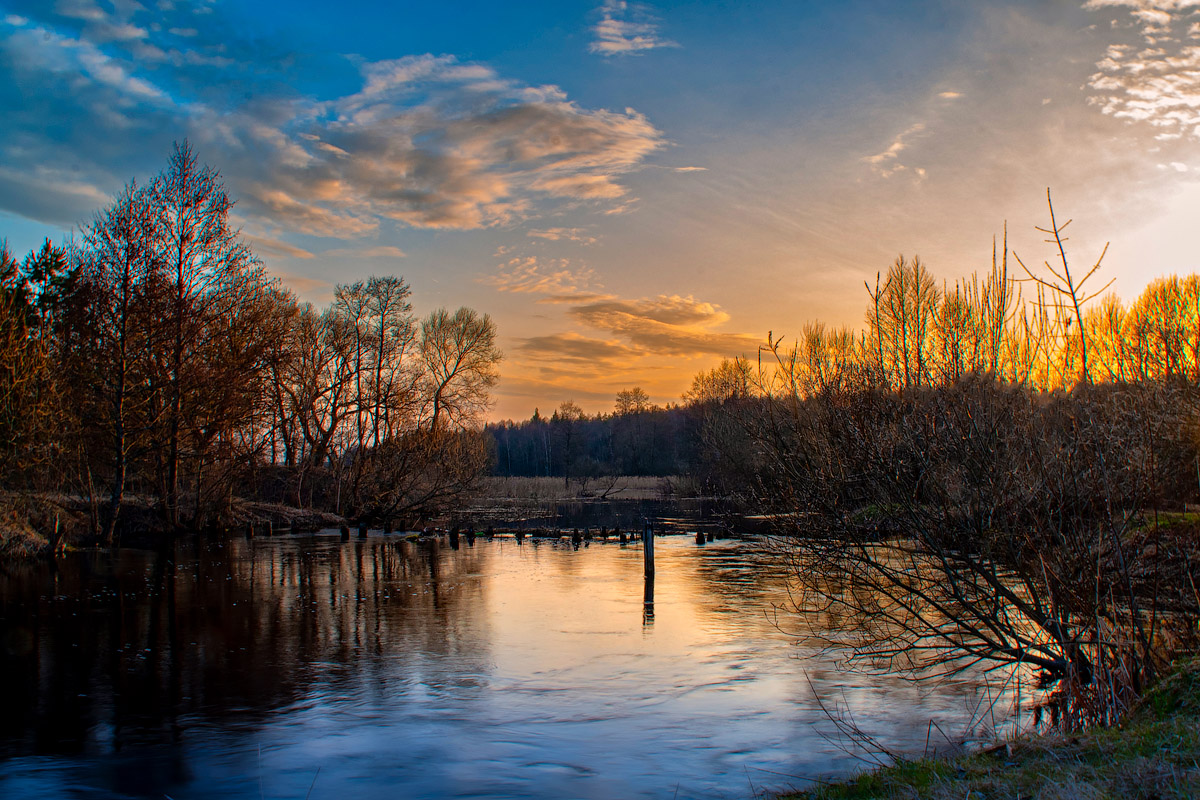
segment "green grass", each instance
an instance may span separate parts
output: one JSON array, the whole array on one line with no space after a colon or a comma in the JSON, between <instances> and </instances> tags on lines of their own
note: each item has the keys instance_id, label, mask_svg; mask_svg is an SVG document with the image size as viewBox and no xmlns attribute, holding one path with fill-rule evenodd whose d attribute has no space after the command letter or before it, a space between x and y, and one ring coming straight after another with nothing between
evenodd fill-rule
<instances>
[{"instance_id":1,"label":"green grass","mask_svg":"<svg viewBox=\"0 0 1200 800\"><path fill-rule=\"evenodd\" d=\"M778 800L866 800L870 799L973 800L1065 800L1069 798L1129 800L1171 800L1200 797L1200 659L1194 658L1177 666L1176 670L1156 686L1122 725L1069 735L1026 736L988 754L903 762L891 767L862 774L843 783L822 786L805 793L779 796Z\"/></svg>"}]
</instances>

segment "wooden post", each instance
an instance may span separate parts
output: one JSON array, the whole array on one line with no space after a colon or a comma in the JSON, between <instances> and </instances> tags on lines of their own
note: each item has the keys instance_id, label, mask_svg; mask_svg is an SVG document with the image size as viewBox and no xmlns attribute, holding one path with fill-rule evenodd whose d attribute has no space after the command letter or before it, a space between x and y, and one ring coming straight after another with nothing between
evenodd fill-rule
<instances>
[{"instance_id":1,"label":"wooden post","mask_svg":"<svg viewBox=\"0 0 1200 800\"><path fill-rule=\"evenodd\" d=\"M654 552L654 538L653 527L650 521L646 520L644 524L643 541L644 563L644 577L652 581L655 575Z\"/></svg>"},{"instance_id":2,"label":"wooden post","mask_svg":"<svg viewBox=\"0 0 1200 800\"><path fill-rule=\"evenodd\" d=\"M340 527L340 537L341 541L348 541L350 537L350 529L347 524L343 523Z\"/></svg>"},{"instance_id":3,"label":"wooden post","mask_svg":"<svg viewBox=\"0 0 1200 800\"><path fill-rule=\"evenodd\" d=\"M704 544L706 540L704 531L697 531L695 538L697 544Z\"/></svg>"},{"instance_id":4,"label":"wooden post","mask_svg":"<svg viewBox=\"0 0 1200 800\"><path fill-rule=\"evenodd\" d=\"M363 539L367 538L368 534L368 524L365 522L360 522L358 525L358 538Z\"/></svg>"}]
</instances>

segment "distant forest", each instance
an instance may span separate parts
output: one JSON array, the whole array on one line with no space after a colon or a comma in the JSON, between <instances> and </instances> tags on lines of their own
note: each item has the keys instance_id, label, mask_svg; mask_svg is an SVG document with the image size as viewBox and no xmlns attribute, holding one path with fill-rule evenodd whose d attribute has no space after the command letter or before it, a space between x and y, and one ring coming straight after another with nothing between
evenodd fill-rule
<instances>
[{"instance_id":1,"label":"distant forest","mask_svg":"<svg viewBox=\"0 0 1200 800\"><path fill-rule=\"evenodd\" d=\"M586 415L574 402L565 402L548 417L543 417L537 409L531 419L517 423L510 421L488 424L484 430L490 435L493 455L492 475L501 476L549 476L570 479L617 475L646 476L680 475L687 473L698 458L700 419L693 409L678 405L659 407L647 403L635 408L620 408L611 414Z\"/></svg>"}]
</instances>

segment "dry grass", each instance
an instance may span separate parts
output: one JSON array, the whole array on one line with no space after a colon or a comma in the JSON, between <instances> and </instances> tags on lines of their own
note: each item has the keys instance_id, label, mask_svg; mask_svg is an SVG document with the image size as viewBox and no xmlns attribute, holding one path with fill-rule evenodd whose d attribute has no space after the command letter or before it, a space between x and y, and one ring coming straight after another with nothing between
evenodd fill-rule
<instances>
[{"instance_id":1,"label":"dry grass","mask_svg":"<svg viewBox=\"0 0 1200 800\"><path fill-rule=\"evenodd\" d=\"M682 476L657 477L653 476L616 476L584 479L572 479L564 484L563 478L543 477L487 477L476 494L479 500L554 502L596 499L646 500L677 496L690 496L691 480Z\"/></svg>"},{"instance_id":2,"label":"dry grass","mask_svg":"<svg viewBox=\"0 0 1200 800\"><path fill-rule=\"evenodd\" d=\"M1178 800L1200 797L1200 658L1186 662L1148 694L1136 712L1120 727L1090 730L1079 734L1024 737L990 752L944 760L911 761L862 775L844 783L824 786L803 794L785 796L794 800L853 800L915 798L926 800L1108 800Z\"/></svg>"}]
</instances>

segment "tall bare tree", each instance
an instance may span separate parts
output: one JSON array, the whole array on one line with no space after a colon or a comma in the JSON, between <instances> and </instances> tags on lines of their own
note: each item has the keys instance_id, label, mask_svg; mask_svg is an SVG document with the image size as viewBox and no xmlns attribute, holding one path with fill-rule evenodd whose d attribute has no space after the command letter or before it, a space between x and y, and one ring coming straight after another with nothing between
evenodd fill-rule
<instances>
[{"instance_id":1,"label":"tall bare tree","mask_svg":"<svg viewBox=\"0 0 1200 800\"><path fill-rule=\"evenodd\" d=\"M188 142L176 145L167 167L147 188L153 225L154 259L163 287L163 315L165 346L162 356L163 468L161 487L167 522L173 526L180 524L180 474L188 416L196 393L203 388L202 354L210 324L221 314L229 314L239 295L256 292L264 281L262 266L227 219L232 205L217 170L200 165Z\"/></svg>"},{"instance_id":2,"label":"tall bare tree","mask_svg":"<svg viewBox=\"0 0 1200 800\"><path fill-rule=\"evenodd\" d=\"M451 424L462 426L472 424L489 404L489 391L499 378L498 365L503 356L496 344L496 326L490 317L463 306L452 314L443 308L435 311L422 321L420 340L421 353L425 371L425 404L429 430L436 432Z\"/></svg>"}]
</instances>

